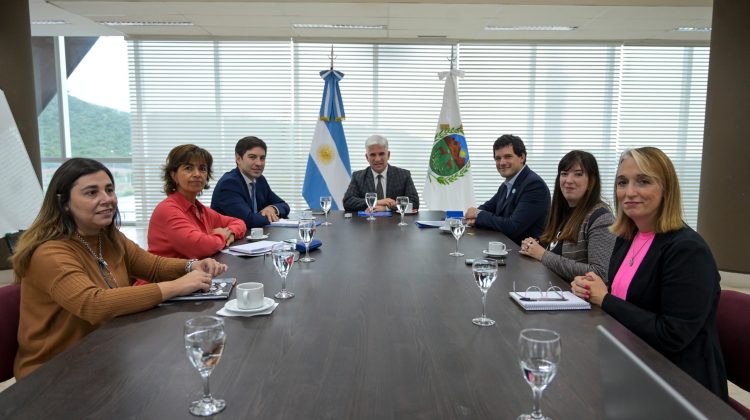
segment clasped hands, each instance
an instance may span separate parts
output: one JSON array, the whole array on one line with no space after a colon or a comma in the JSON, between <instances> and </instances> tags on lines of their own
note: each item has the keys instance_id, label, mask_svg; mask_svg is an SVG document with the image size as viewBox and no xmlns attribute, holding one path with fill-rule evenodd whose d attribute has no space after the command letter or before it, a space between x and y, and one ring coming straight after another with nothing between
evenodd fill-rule
<instances>
[{"instance_id":1,"label":"clasped hands","mask_svg":"<svg viewBox=\"0 0 750 420\"><path fill-rule=\"evenodd\" d=\"M390 198L383 198L385 199L378 200L375 204L373 211L387 211L391 209L392 208L396 207L396 202L394 199Z\"/></svg>"},{"instance_id":2,"label":"clasped hands","mask_svg":"<svg viewBox=\"0 0 750 420\"><path fill-rule=\"evenodd\" d=\"M608 293L608 288L602 279L595 272L588 272L582 276L576 276L571 283L571 290L575 295L600 307L604 298Z\"/></svg>"},{"instance_id":3,"label":"clasped hands","mask_svg":"<svg viewBox=\"0 0 750 420\"><path fill-rule=\"evenodd\" d=\"M541 261L545 251L544 247L540 244L536 238L528 237L522 241L521 246L519 253L533 258L539 261Z\"/></svg>"}]
</instances>

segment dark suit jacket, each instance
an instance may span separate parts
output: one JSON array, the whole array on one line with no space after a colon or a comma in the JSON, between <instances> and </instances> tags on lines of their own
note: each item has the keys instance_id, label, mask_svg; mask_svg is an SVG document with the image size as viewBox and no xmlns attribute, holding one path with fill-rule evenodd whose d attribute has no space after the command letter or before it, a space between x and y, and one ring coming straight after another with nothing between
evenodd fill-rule
<instances>
[{"instance_id":1,"label":"dark suit jacket","mask_svg":"<svg viewBox=\"0 0 750 420\"><path fill-rule=\"evenodd\" d=\"M503 233L516 243L520 244L522 240L528 237L538 238L544 230L550 207L550 192L545 182L526 165L521 171L513 185L511 194L506 198L506 184L501 185L497 193L489 200L477 208L483 211L478 214L476 221L477 227L495 230Z\"/></svg>"},{"instance_id":2,"label":"dark suit jacket","mask_svg":"<svg viewBox=\"0 0 750 420\"><path fill-rule=\"evenodd\" d=\"M234 169L224 174L217 183L214 189L211 202L211 208L222 214L242 219L246 223L248 230L253 227L260 227L269 224L269 220L261 214L252 212L250 193L244 178L238 168ZM256 181L256 204L259 211L271 204L279 210L279 216L285 217L289 214L290 208L281 198L274 194L264 176L260 176Z\"/></svg>"},{"instance_id":3,"label":"dark suit jacket","mask_svg":"<svg viewBox=\"0 0 750 420\"><path fill-rule=\"evenodd\" d=\"M695 379L721 398L727 400L727 377L716 326L716 314L720 296L720 276L710 249L701 236L688 227L664 234L657 234L629 286L625 301L609 293L603 300L602 308L609 314ZM612 279L626 257L632 241L617 238L609 267L610 278Z\"/></svg>"},{"instance_id":4,"label":"dark suit jacket","mask_svg":"<svg viewBox=\"0 0 750 420\"><path fill-rule=\"evenodd\" d=\"M354 211L365 210L367 207L364 197L367 192L375 192L375 184L371 169L369 167L363 170L355 171L352 175L351 181L343 199L345 211ZM415 210L419 208L419 196L413 182L409 171L388 164L386 187L386 197L394 199L399 196L408 196Z\"/></svg>"}]
</instances>

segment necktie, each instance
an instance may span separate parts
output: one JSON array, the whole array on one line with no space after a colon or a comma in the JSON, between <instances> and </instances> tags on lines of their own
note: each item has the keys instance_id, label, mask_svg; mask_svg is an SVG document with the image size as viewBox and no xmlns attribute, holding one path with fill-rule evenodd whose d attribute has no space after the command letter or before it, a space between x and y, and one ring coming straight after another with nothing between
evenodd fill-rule
<instances>
[{"instance_id":1,"label":"necktie","mask_svg":"<svg viewBox=\"0 0 750 420\"><path fill-rule=\"evenodd\" d=\"M255 186L255 182L250 182L251 198L251 205L253 213L257 213L257 207L256 196L255 191L256 193Z\"/></svg>"},{"instance_id":2,"label":"necktie","mask_svg":"<svg viewBox=\"0 0 750 420\"><path fill-rule=\"evenodd\" d=\"M384 193L382 184L382 180L383 176L380 174L378 175L377 176L377 180L376 191L378 200L383 199L384 197Z\"/></svg>"}]
</instances>

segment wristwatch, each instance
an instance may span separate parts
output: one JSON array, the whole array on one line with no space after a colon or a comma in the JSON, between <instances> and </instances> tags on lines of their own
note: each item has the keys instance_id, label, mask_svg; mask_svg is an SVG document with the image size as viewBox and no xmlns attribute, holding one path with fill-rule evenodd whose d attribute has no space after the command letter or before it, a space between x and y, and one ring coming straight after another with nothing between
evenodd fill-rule
<instances>
[{"instance_id":1,"label":"wristwatch","mask_svg":"<svg viewBox=\"0 0 750 420\"><path fill-rule=\"evenodd\" d=\"M188 261L187 262L185 268L186 273L190 273L192 271L192 267L195 262L200 261L197 259L192 259Z\"/></svg>"}]
</instances>

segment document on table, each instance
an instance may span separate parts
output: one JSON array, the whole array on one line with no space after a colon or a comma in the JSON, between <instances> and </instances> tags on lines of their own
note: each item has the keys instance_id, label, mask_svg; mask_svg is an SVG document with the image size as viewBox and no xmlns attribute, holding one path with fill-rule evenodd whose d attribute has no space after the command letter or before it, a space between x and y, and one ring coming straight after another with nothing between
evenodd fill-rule
<instances>
[{"instance_id":1,"label":"document on table","mask_svg":"<svg viewBox=\"0 0 750 420\"><path fill-rule=\"evenodd\" d=\"M273 246L282 242L276 241L272 241L264 240L262 241L247 243L241 245L237 245L229 247L229 251L230 251L244 255L255 256L259 256L264 254L270 252Z\"/></svg>"},{"instance_id":2,"label":"document on table","mask_svg":"<svg viewBox=\"0 0 750 420\"><path fill-rule=\"evenodd\" d=\"M520 306L526 310L589 310L591 307L590 303L578 297L571 292L565 291L560 294L552 292L527 291L525 292L509 292L509 296Z\"/></svg>"},{"instance_id":3,"label":"document on table","mask_svg":"<svg viewBox=\"0 0 750 420\"><path fill-rule=\"evenodd\" d=\"M420 220L415 222L419 227L430 227L434 228L436 227L438 228L446 225L445 221L428 221Z\"/></svg>"}]
</instances>

